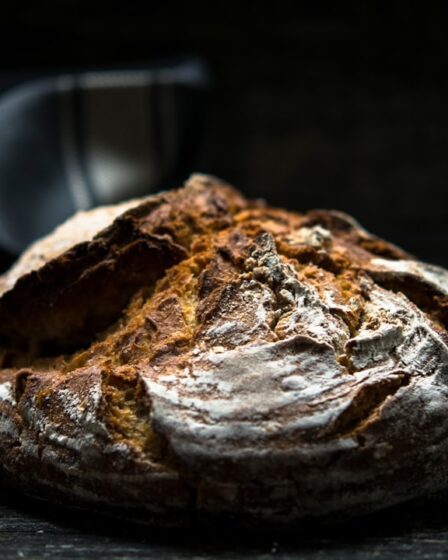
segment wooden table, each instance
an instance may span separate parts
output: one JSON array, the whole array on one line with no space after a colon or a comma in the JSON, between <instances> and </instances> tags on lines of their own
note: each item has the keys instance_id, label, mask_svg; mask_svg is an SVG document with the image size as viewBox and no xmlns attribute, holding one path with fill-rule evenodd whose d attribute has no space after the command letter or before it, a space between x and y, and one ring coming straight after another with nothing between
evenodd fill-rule
<instances>
[{"instance_id":1,"label":"wooden table","mask_svg":"<svg viewBox=\"0 0 448 560\"><path fill-rule=\"evenodd\" d=\"M4 560L24 558L103 560L124 559L184 559L205 560L211 558L235 560L240 558L261 560L276 559L324 560L393 559L402 558L406 560L448 558L448 495L435 497L428 500L406 504L332 528L323 528L303 534L271 533L267 532L239 533L234 532L216 533L200 530L188 532L137 527L115 520L104 519L85 512L68 510L17 496L3 490L0 502L0 557Z\"/></svg>"}]
</instances>

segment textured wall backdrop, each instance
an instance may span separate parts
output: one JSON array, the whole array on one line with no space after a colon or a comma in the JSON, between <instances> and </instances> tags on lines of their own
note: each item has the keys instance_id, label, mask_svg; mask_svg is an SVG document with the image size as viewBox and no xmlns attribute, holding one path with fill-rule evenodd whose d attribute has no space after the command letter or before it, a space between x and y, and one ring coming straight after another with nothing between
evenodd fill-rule
<instances>
[{"instance_id":1,"label":"textured wall backdrop","mask_svg":"<svg viewBox=\"0 0 448 560\"><path fill-rule=\"evenodd\" d=\"M354 214L367 228L398 243L427 260L448 264L446 245L448 230L446 195L448 179L448 88L445 76L448 53L448 37L444 18L434 4L411 8L403 3L389 4L387 11L379 12L372 3L346 4L325 12L312 7L297 15L257 3L186 3L166 1L148 6L146 14L128 3L61 1L42 1L27 10L8 0L2 3L0 74L7 75L19 71L40 72L115 65L142 64L158 58L185 53L200 54L210 63L214 77L202 154L196 168L225 177L252 196L264 196L274 203L300 209L312 207L336 207Z\"/></svg>"}]
</instances>

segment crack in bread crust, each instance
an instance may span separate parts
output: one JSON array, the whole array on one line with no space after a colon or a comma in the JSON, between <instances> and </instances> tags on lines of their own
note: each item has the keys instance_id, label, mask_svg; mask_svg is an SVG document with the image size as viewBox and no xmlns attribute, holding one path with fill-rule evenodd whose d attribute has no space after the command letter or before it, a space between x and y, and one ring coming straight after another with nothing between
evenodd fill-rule
<instances>
[{"instance_id":1,"label":"crack in bread crust","mask_svg":"<svg viewBox=\"0 0 448 560\"><path fill-rule=\"evenodd\" d=\"M23 490L44 497L93 504L145 522L182 524L217 522L292 524L311 518L376 509L448 484L446 423L448 356L446 325L447 271L417 262L401 250L367 233L349 216L335 211L313 211L300 215L246 200L229 186L208 176L193 176L184 188L123 206L124 214L109 209L112 224L99 219L104 229L78 233L71 248L65 229L36 244L1 281L0 314L0 465L6 478ZM79 228L88 214L75 219Z\"/></svg>"}]
</instances>

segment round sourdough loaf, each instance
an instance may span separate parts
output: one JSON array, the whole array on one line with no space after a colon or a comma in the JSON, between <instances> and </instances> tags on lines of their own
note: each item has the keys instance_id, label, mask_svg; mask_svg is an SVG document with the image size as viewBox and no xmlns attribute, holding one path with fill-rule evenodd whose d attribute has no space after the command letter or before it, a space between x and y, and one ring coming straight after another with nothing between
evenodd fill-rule
<instances>
[{"instance_id":1,"label":"round sourdough loaf","mask_svg":"<svg viewBox=\"0 0 448 560\"><path fill-rule=\"evenodd\" d=\"M448 486L448 272L419 262L397 248L368 234L350 216L330 210L298 214L249 201L218 179L196 174L181 189L140 200L78 214L48 237L32 246L0 281L0 471L4 481L33 496L96 509L145 522L171 525L216 524L291 526L308 520L333 518L370 511Z\"/></svg>"}]
</instances>

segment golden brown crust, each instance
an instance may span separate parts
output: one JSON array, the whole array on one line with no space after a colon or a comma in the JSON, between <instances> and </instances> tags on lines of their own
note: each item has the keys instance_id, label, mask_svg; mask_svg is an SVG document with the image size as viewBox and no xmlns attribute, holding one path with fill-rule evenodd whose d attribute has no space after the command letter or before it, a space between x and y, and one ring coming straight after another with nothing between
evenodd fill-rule
<instances>
[{"instance_id":1,"label":"golden brown crust","mask_svg":"<svg viewBox=\"0 0 448 560\"><path fill-rule=\"evenodd\" d=\"M313 211L302 215L247 201L230 187L211 177L193 176L182 189L147 199L121 214L106 228L61 253L48 247L57 245L57 235L38 246L3 279L4 292L0 299L0 463L6 478L27 492L52 499L66 499L148 522L183 524L215 522L290 524L309 518L374 509L444 486L448 481L446 431L448 353L447 342L448 272L417 262L401 250L368 234L350 217L335 211Z\"/></svg>"}]
</instances>

